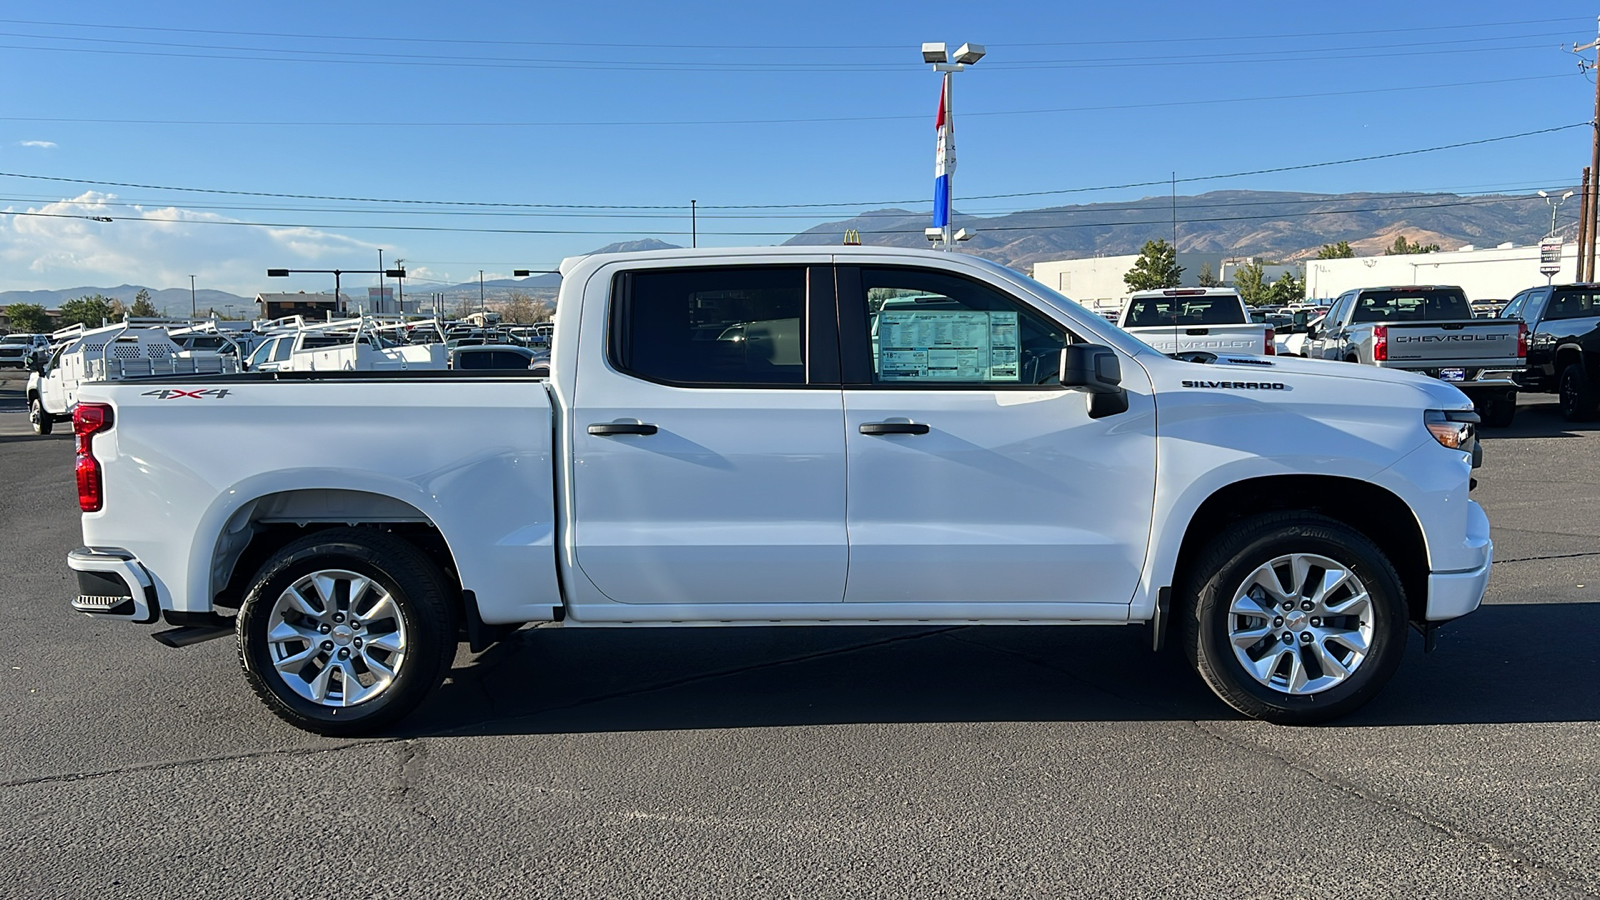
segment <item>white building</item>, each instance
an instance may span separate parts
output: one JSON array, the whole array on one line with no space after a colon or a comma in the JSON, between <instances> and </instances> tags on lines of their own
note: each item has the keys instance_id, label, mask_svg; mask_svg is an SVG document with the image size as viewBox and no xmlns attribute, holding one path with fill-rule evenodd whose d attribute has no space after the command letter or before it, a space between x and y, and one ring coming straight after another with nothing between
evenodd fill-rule
<instances>
[{"instance_id":1,"label":"white building","mask_svg":"<svg viewBox=\"0 0 1600 900\"><path fill-rule=\"evenodd\" d=\"M1506 300L1521 290L1546 282L1546 276L1540 274L1540 248L1537 244L1518 247L1504 244L1492 249L1474 249L1469 246L1456 251L1329 260L1309 260L1305 261L1308 298L1334 298L1348 290L1373 286L1434 284L1460 286L1470 300ZM1576 281L1577 243L1567 243L1562 246L1561 270L1551 279L1557 283Z\"/></svg>"},{"instance_id":2,"label":"white building","mask_svg":"<svg viewBox=\"0 0 1600 900\"><path fill-rule=\"evenodd\" d=\"M1032 277L1081 304L1097 311L1119 310L1131 294L1123 277L1134 267L1139 255L1132 254L1081 259L1041 261L1034 264L1031 271ZM1200 274L1208 267L1212 276L1230 287L1237 269L1256 260L1218 253L1178 252L1175 259L1182 270L1179 286L1198 287ZM1301 278L1299 266L1265 265L1263 280L1271 284L1287 272Z\"/></svg>"}]
</instances>

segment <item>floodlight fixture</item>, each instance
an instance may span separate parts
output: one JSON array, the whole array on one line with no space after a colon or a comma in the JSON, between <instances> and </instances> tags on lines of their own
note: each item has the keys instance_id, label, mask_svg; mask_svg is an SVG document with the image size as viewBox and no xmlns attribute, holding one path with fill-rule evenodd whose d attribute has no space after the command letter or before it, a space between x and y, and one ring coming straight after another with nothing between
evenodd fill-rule
<instances>
[{"instance_id":1,"label":"floodlight fixture","mask_svg":"<svg viewBox=\"0 0 1600 900\"><path fill-rule=\"evenodd\" d=\"M944 236L943 229L938 227L929 227L924 230L925 236L928 240L936 242L942 240Z\"/></svg>"},{"instance_id":2,"label":"floodlight fixture","mask_svg":"<svg viewBox=\"0 0 1600 900\"><path fill-rule=\"evenodd\" d=\"M946 44L942 42L930 43L924 42L922 46L922 55L925 63L934 64L942 64L948 61Z\"/></svg>"},{"instance_id":3,"label":"floodlight fixture","mask_svg":"<svg viewBox=\"0 0 1600 900\"><path fill-rule=\"evenodd\" d=\"M964 43L956 50L955 62L967 65L974 64L986 55L986 49L981 44Z\"/></svg>"},{"instance_id":4,"label":"floodlight fixture","mask_svg":"<svg viewBox=\"0 0 1600 900\"><path fill-rule=\"evenodd\" d=\"M974 235L965 228L961 228L954 234L953 239L958 242L970 240Z\"/></svg>"},{"instance_id":5,"label":"floodlight fixture","mask_svg":"<svg viewBox=\"0 0 1600 900\"><path fill-rule=\"evenodd\" d=\"M1570 190L1563 194L1561 199L1564 201L1574 196L1575 192Z\"/></svg>"},{"instance_id":6,"label":"floodlight fixture","mask_svg":"<svg viewBox=\"0 0 1600 900\"><path fill-rule=\"evenodd\" d=\"M1549 194L1546 191L1542 190L1537 191L1538 196L1545 198L1549 198Z\"/></svg>"},{"instance_id":7,"label":"floodlight fixture","mask_svg":"<svg viewBox=\"0 0 1600 900\"><path fill-rule=\"evenodd\" d=\"M267 277L288 277L290 273L290 269L267 269Z\"/></svg>"}]
</instances>

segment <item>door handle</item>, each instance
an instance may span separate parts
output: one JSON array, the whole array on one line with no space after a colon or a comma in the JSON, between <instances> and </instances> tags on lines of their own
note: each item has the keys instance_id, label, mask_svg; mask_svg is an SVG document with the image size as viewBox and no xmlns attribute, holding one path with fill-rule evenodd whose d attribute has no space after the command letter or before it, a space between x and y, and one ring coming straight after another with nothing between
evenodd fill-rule
<instances>
[{"instance_id":1,"label":"door handle","mask_svg":"<svg viewBox=\"0 0 1600 900\"><path fill-rule=\"evenodd\" d=\"M859 426L859 432L865 435L878 435L901 434L921 435L929 433L930 428L927 424L895 422L880 422L876 423L864 423Z\"/></svg>"},{"instance_id":2,"label":"door handle","mask_svg":"<svg viewBox=\"0 0 1600 900\"><path fill-rule=\"evenodd\" d=\"M629 423L597 423L587 426L587 434L599 436L630 435L639 435L644 436L653 435L658 432L658 427L653 424Z\"/></svg>"}]
</instances>

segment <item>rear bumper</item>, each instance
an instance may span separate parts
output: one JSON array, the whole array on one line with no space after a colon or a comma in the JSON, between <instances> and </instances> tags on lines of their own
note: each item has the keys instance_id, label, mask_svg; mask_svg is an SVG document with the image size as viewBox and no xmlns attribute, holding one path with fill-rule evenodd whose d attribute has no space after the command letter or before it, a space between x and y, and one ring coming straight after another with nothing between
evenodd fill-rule
<instances>
[{"instance_id":1,"label":"rear bumper","mask_svg":"<svg viewBox=\"0 0 1600 900\"><path fill-rule=\"evenodd\" d=\"M1492 565L1493 543L1489 536L1489 523L1483 510L1475 502L1470 504L1467 524L1466 545L1474 550L1481 562L1472 568L1446 572L1434 572L1429 574L1426 619L1430 622L1440 622L1463 616L1478 608L1485 593Z\"/></svg>"},{"instance_id":2,"label":"rear bumper","mask_svg":"<svg viewBox=\"0 0 1600 900\"><path fill-rule=\"evenodd\" d=\"M130 552L116 548L80 547L70 552L67 557L68 567L77 574L78 594L70 603L75 610L93 616L147 624L155 622L161 613L152 577L147 570Z\"/></svg>"}]
</instances>

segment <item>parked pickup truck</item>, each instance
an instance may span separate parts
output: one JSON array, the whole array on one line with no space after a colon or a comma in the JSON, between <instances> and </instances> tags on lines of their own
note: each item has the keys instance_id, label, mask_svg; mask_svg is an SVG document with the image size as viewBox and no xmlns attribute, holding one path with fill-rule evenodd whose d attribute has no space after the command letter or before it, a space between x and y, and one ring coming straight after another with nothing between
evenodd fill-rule
<instances>
[{"instance_id":1,"label":"parked pickup truck","mask_svg":"<svg viewBox=\"0 0 1600 900\"><path fill-rule=\"evenodd\" d=\"M444 676L460 639L476 652L525 622L565 627L1149 623L1155 648L1172 639L1221 698L1243 713L1286 724L1324 721L1366 703L1399 665L1409 622L1426 632L1479 606L1493 556L1487 517L1468 494L1478 453L1470 401L1451 385L1407 373L1256 356L1168 358L1037 282L974 256L874 247L783 247L599 254L565 261L550 376L463 371L259 373L85 386L74 421L84 546L68 556L79 586L74 608L98 616L173 626L155 636L172 646L233 634L248 682L275 714L300 727L333 735L374 732L411 710Z\"/></svg>"},{"instance_id":2,"label":"parked pickup truck","mask_svg":"<svg viewBox=\"0 0 1600 900\"><path fill-rule=\"evenodd\" d=\"M1270 325L1254 322L1246 305L1237 292L1229 288L1173 288L1135 292L1123 310L1118 325L1165 355L1192 353L1275 355L1274 330Z\"/></svg>"},{"instance_id":3,"label":"parked pickup truck","mask_svg":"<svg viewBox=\"0 0 1600 900\"><path fill-rule=\"evenodd\" d=\"M1465 295L1459 287L1430 285L1363 288L1340 295L1317 328L1310 333L1305 345L1307 356L1417 372L1453 383L1472 398L1486 425L1501 427L1510 425L1515 415L1518 384L1513 377L1524 365L1528 350L1525 325L1516 320L1475 318Z\"/></svg>"},{"instance_id":4,"label":"parked pickup truck","mask_svg":"<svg viewBox=\"0 0 1600 900\"><path fill-rule=\"evenodd\" d=\"M1569 284L1537 287L1518 293L1503 310L1502 316L1525 322L1528 338L1526 365L1516 376L1523 391L1558 393L1560 410L1568 420L1588 421L1600 413L1600 284Z\"/></svg>"}]
</instances>

